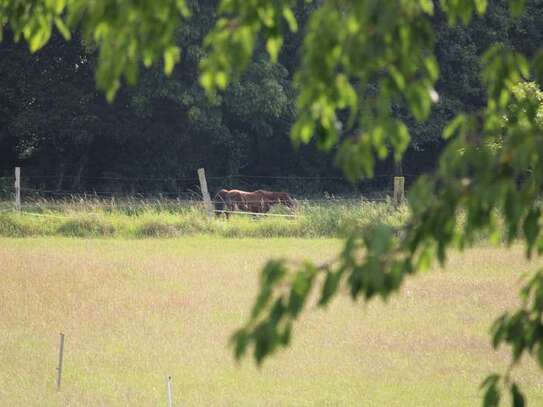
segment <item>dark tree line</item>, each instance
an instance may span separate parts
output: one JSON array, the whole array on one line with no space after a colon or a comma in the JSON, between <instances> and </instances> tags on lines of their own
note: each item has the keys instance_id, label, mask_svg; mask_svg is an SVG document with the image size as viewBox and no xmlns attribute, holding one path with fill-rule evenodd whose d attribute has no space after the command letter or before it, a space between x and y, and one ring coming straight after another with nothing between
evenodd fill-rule
<instances>
[{"instance_id":1,"label":"dark tree line","mask_svg":"<svg viewBox=\"0 0 543 407\"><path fill-rule=\"evenodd\" d=\"M245 174L260 175L333 176L340 175L330 154L321 153L313 144L294 149L288 137L296 112L292 73L298 62L298 51L301 45L304 17L313 6L301 0L296 13L303 24L299 33L288 36L278 64L271 64L263 49L255 57L245 74L214 100L209 100L198 83L198 64L203 54L202 41L214 22L216 1L194 1L192 2L193 18L177 34L183 50L182 59L170 78L165 76L160 67L143 71L136 87L123 87L113 104L107 103L103 94L96 90L94 79L95 51L92 44L85 44L77 34L67 43L57 34L41 52L31 55L24 44L15 44L8 35L0 44L0 172L10 176L13 166L21 164L29 174L52 176L47 187L60 190L84 190L97 185L91 180L101 177L180 178L194 176L195 169L204 166L210 175ZM438 152L443 146L441 135L442 128L455 112L476 110L486 103L480 76L479 55L492 43L498 41L529 55L541 45L543 33L543 1L532 0L521 20L511 18L503 1L492 1L485 17L475 19L467 26L449 27L439 11L432 20L437 33L437 55L442 76L436 87L441 99L434 108L430 120L422 124L408 117L404 106L396 106L396 114L407 119L414 139L399 169L391 160L378 165L377 174L390 175L399 171L416 174L433 169Z\"/></svg>"}]
</instances>

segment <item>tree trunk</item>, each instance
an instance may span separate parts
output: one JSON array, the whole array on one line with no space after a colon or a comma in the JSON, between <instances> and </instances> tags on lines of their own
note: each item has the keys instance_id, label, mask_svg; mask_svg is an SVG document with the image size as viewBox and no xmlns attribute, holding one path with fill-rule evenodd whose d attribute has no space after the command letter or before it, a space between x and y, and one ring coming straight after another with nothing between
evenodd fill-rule
<instances>
[{"instance_id":1,"label":"tree trunk","mask_svg":"<svg viewBox=\"0 0 543 407\"><path fill-rule=\"evenodd\" d=\"M62 188L64 182L65 170L65 164L62 162L61 161L59 168L59 176L56 187L56 191L60 191Z\"/></svg>"},{"instance_id":2,"label":"tree trunk","mask_svg":"<svg viewBox=\"0 0 543 407\"><path fill-rule=\"evenodd\" d=\"M76 190L80 189L81 180L82 174L86 166L88 160L86 156L85 156L80 160L77 171L74 177L71 187L72 190Z\"/></svg>"}]
</instances>

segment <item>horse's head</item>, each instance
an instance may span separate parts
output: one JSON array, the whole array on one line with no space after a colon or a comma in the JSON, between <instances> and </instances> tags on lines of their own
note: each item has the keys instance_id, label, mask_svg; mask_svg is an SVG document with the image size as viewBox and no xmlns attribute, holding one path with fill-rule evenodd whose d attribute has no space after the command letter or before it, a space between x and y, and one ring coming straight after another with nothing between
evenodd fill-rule
<instances>
[{"instance_id":1,"label":"horse's head","mask_svg":"<svg viewBox=\"0 0 543 407\"><path fill-rule=\"evenodd\" d=\"M228 194L229 191L225 189L220 189L215 195L213 201L214 207L216 211L222 211L227 210ZM221 212L216 212L217 216L221 215Z\"/></svg>"},{"instance_id":2,"label":"horse's head","mask_svg":"<svg viewBox=\"0 0 543 407\"><path fill-rule=\"evenodd\" d=\"M279 197L279 202L284 205L293 210L297 208L298 204L297 200L290 196L288 193L284 192L280 192L278 193Z\"/></svg>"},{"instance_id":3,"label":"horse's head","mask_svg":"<svg viewBox=\"0 0 543 407\"><path fill-rule=\"evenodd\" d=\"M298 200L297 200L294 198L289 196L290 203L289 203L288 207L294 210L298 208L299 204Z\"/></svg>"}]
</instances>

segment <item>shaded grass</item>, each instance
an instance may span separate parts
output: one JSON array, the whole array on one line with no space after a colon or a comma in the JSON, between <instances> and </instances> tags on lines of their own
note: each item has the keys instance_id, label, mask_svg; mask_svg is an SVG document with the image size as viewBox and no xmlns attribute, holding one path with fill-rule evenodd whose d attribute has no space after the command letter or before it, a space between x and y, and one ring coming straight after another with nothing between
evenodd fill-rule
<instances>
[{"instance_id":1,"label":"shaded grass","mask_svg":"<svg viewBox=\"0 0 543 407\"><path fill-rule=\"evenodd\" d=\"M103 201L53 202L41 202L30 206L20 213L10 210L0 212L0 236L9 237L54 236L85 237L122 237L127 238L174 237L207 234L228 237L342 237L369 224L379 221L395 225L401 224L407 217L407 208L396 209L389 203L376 203L359 201L332 201L324 203L303 203L296 212L296 218L272 217L255 217L244 215L233 215L228 221L223 217L209 218L204 210L197 204L174 203L160 201L143 203L131 202L127 204L112 204ZM285 214L284 208L277 208L272 213Z\"/></svg>"},{"instance_id":2,"label":"shaded grass","mask_svg":"<svg viewBox=\"0 0 543 407\"><path fill-rule=\"evenodd\" d=\"M237 366L227 345L229 334L245 320L257 290L258 270L269 257L309 258L321 262L339 251L340 241L328 239L219 239L212 236L162 240L80 239L49 238L31 239L0 239L0 405L109 405L166 405L165 376L173 375L175 402L180 405L312 405L467 406L480 405L478 386L488 372L505 368L509 353L492 351L487 332L493 318L505 309L515 306L520 273L533 271L538 264L525 263L521 246L510 251L493 248L477 248L464 256L452 255L446 270L425 274L408 281L401 293L386 304L376 301L364 306L354 306L346 297L334 301L326 311L309 309L295 329L292 348L273 357L259 371L248 361ZM543 403L541 371L531 363L523 363L515 374L535 406ZM59 330L66 334L65 371L61 393L54 390Z\"/></svg>"}]
</instances>

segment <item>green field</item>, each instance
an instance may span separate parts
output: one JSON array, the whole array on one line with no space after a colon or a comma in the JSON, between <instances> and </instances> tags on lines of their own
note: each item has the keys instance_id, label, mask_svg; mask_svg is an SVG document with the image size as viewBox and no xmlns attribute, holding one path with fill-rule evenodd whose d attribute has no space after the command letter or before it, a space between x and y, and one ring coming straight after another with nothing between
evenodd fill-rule
<instances>
[{"instance_id":1,"label":"green field","mask_svg":"<svg viewBox=\"0 0 543 407\"><path fill-rule=\"evenodd\" d=\"M291 348L278 354L257 370L250 359L236 365L227 344L230 333L244 320L255 295L259 267L271 256L305 257L323 261L338 250L340 241L327 239L226 239L206 236L148 240L39 238L0 239L0 402L1 406L68 405L147 406L166 405L166 375L173 375L175 405L289 405L452 406L480 405L479 383L491 371L504 369L508 360L508 351L494 352L489 345L488 328L496 314L514 305L520 274L533 270L537 264L524 263L520 246L511 251L482 247L452 258L445 271L439 270L413 278L386 306L379 301L354 305L346 298L334 302L326 312L310 306L297 327ZM543 403L543 377L531 360L514 372L531 399L531 406ZM64 376L61 392L54 391L59 331L66 333Z\"/></svg>"}]
</instances>

